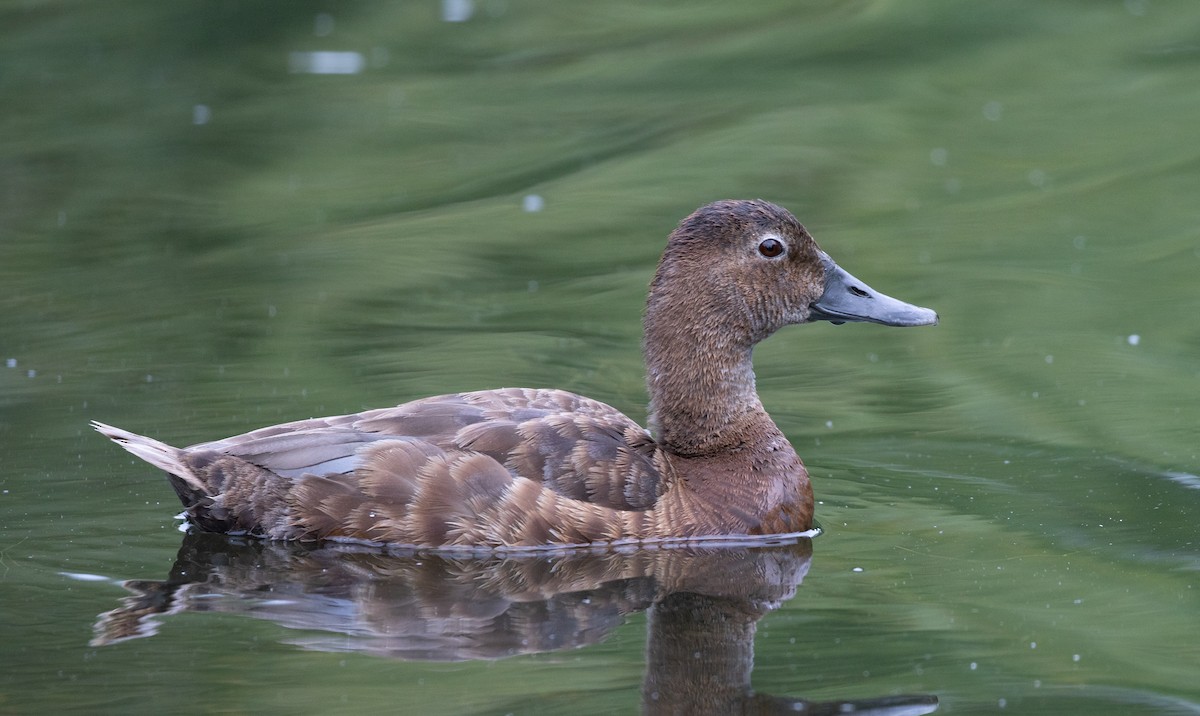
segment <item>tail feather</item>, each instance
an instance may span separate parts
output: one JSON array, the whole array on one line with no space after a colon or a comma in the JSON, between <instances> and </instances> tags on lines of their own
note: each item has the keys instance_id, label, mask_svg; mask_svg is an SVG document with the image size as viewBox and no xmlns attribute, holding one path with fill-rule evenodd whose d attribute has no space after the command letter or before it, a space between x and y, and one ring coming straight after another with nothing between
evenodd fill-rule
<instances>
[{"instance_id":1,"label":"tail feather","mask_svg":"<svg viewBox=\"0 0 1200 716\"><path fill-rule=\"evenodd\" d=\"M184 451L156 440L96 421L92 421L91 426L130 453L176 477L201 494L208 494L209 491L205 485L192 471L183 460Z\"/></svg>"}]
</instances>

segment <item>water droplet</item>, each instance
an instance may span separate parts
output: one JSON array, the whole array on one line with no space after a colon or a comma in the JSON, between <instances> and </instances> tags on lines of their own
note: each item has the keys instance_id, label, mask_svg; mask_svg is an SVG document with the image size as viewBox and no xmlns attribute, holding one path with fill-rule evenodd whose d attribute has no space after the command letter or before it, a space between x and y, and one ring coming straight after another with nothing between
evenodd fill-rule
<instances>
[{"instance_id":1,"label":"water droplet","mask_svg":"<svg viewBox=\"0 0 1200 716\"><path fill-rule=\"evenodd\" d=\"M442 12L442 20L445 22L464 22L470 19L474 13L474 4L473 0L442 0L441 10Z\"/></svg>"},{"instance_id":2,"label":"water droplet","mask_svg":"<svg viewBox=\"0 0 1200 716\"><path fill-rule=\"evenodd\" d=\"M1002 118L1003 106L1000 102L994 100L986 103L982 110L984 118L990 121L998 121Z\"/></svg>"},{"instance_id":3,"label":"water droplet","mask_svg":"<svg viewBox=\"0 0 1200 716\"><path fill-rule=\"evenodd\" d=\"M198 104L193 106L192 120L194 125L205 125L210 122L212 114L210 107L203 104Z\"/></svg>"},{"instance_id":4,"label":"water droplet","mask_svg":"<svg viewBox=\"0 0 1200 716\"><path fill-rule=\"evenodd\" d=\"M1134 346L1139 345L1140 341L1140 334L1132 334L1127 337L1127 341L1129 345Z\"/></svg>"},{"instance_id":5,"label":"water droplet","mask_svg":"<svg viewBox=\"0 0 1200 716\"><path fill-rule=\"evenodd\" d=\"M526 212L533 213L540 212L544 206L544 200L540 195L530 194L524 197L522 201L522 209Z\"/></svg>"},{"instance_id":6,"label":"water droplet","mask_svg":"<svg viewBox=\"0 0 1200 716\"><path fill-rule=\"evenodd\" d=\"M946 166L948 158L948 151L944 148L935 148L930 153L930 160L933 165L938 167L942 167Z\"/></svg>"},{"instance_id":7,"label":"water droplet","mask_svg":"<svg viewBox=\"0 0 1200 716\"><path fill-rule=\"evenodd\" d=\"M366 65L366 59L361 53L350 51L315 51L313 52L290 52L288 58L289 71L293 73L303 73L329 75L349 75L361 73Z\"/></svg>"}]
</instances>

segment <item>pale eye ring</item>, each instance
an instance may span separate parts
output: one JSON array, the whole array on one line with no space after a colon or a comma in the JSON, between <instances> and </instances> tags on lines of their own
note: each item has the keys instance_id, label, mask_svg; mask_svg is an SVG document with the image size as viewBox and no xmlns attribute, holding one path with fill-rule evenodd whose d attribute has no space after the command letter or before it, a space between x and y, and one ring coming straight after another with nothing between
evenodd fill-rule
<instances>
[{"instance_id":1,"label":"pale eye ring","mask_svg":"<svg viewBox=\"0 0 1200 716\"><path fill-rule=\"evenodd\" d=\"M784 244L776 238L766 238L759 243L758 250L761 255L768 258L775 258L784 253Z\"/></svg>"}]
</instances>

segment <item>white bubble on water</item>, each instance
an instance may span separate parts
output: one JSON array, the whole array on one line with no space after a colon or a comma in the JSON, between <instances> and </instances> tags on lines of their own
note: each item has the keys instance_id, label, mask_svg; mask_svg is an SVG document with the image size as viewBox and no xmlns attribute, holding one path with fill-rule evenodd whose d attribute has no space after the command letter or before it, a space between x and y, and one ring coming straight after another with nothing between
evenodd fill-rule
<instances>
[{"instance_id":1,"label":"white bubble on water","mask_svg":"<svg viewBox=\"0 0 1200 716\"><path fill-rule=\"evenodd\" d=\"M473 0L442 0L441 7L442 21L455 23L468 21L473 15L475 10Z\"/></svg>"},{"instance_id":2,"label":"white bubble on water","mask_svg":"<svg viewBox=\"0 0 1200 716\"><path fill-rule=\"evenodd\" d=\"M363 54L355 51L314 51L312 52L291 52L288 56L288 65L290 73L301 73L327 75L352 75L361 73L366 68L366 59Z\"/></svg>"},{"instance_id":3,"label":"white bubble on water","mask_svg":"<svg viewBox=\"0 0 1200 716\"><path fill-rule=\"evenodd\" d=\"M115 581L106 576L89 573L78 573L61 571L58 574L73 580L85 582L106 582Z\"/></svg>"}]
</instances>

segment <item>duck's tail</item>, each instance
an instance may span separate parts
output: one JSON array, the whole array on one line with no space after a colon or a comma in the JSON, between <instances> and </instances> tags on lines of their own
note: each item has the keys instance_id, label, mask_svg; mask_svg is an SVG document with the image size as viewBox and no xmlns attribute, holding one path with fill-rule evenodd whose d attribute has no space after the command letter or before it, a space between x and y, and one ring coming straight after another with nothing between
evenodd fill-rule
<instances>
[{"instance_id":1,"label":"duck's tail","mask_svg":"<svg viewBox=\"0 0 1200 716\"><path fill-rule=\"evenodd\" d=\"M91 426L130 453L143 460L167 472L171 478L171 483L185 505L189 506L196 503L197 498L210 495L207 486L192 470L184 459L184 451L148 437L140 435L93 420Z\"/></svg>"}]
</instances>

